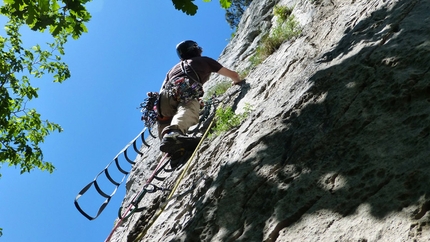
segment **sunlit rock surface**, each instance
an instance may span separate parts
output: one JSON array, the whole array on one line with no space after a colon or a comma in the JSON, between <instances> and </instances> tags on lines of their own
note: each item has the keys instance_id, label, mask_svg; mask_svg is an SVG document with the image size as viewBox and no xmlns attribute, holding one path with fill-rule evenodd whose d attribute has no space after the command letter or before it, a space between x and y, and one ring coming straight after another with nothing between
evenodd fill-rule
<instances>
[{"instance_id":1,"label":"sunlit rock surface","mask_svg":"<svg viewBox=\"0 0 430 242\"><path fill-rule=\"evenodd\" d=\"M225 66L240 71L251 68L242 87L232 87L225 96L226 103L240 113L249 105L254 110L241 126L215 138L206 139L190 165L171 200L164 204L169 192L159 192L147 195L139 206L148 208L140 213L136 213L116 229L111 241L192 241L430 241L430 113L430 0L326 0L288 1L262 0L253 2L244 15L235 36L227 46L219 59ZM302 29L301 35L283 43L279 49L259 65L252 67L250 60L262 37L276 22L272 10L276 4L294 7L293 14L299 22ZM139 158L127 183L128 192L124 202L125 207L140 189L156 165L159 154L156 139L151 139L154 148L141 148L145 154ZM161 187L172 188L182 170L178 170L163 182L157 182ZM225 79L216 76L205 86L210 87Z\"/></svg>"}]
</instances>

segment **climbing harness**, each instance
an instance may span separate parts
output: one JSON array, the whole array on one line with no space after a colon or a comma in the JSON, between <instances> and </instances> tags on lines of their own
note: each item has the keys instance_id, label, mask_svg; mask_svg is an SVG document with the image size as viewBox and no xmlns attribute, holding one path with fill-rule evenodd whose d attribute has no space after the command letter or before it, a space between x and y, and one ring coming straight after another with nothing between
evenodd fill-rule
<instances>
[{"instance_id":1,"label":"climbing harness","mask_svg":"<svg viewBox=\"0 0 430 242\"><path fill-rule=\"evenodd\" d=\"M187 61L181 61L181 67L183 74L183 76L167 82L165 88L169 94L169 96L173 97L177 102L181 102L185 103L193 99L197 99L204 95L203 86L201 83L200 78L197 73ZM197 80L187 73L184 63L186 63L191 69L194 73L197 78Z\"/></svg>"}]
</instances>

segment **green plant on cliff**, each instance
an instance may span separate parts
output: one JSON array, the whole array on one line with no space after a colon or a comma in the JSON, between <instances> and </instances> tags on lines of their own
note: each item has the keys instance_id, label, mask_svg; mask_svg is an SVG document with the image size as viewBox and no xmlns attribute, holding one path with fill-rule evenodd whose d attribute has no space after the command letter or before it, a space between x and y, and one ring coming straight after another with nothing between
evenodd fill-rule
<instances>
[{"instance_id":1,"label":"green plant on cliff","mask_svg":"<svg viewBox=\"0 0 430 242\"><path fill-rule=\"evenodd\" d=\"M251 65L255 66L259 64L276 51L281 45L283 43L301 34L301 29L295 17L291 14L293 9L285 6L278 6L278 5L274 7L274 14L277 18L276 23L271 31L263 36L259 45L256 49L254 55L250 59Z\"/></svg>"},{"instance_id":2,"label":"green plant on cliff","mask_svg":"<svg viewBox=\"0 0 430 242\"><path fill-rule=\"evenodd\" d=\"M209 90L205 92L205 97L202 99L206 100L214 95L219 96L225 93L232 85L231 81L224 79L224 80L218 83L212 87L208 89ZM249 71L245 70L240 72L239 71L239 75L241 80L245 79Z\"/></svg>"},{"instance_id":3,"label":"green plant on cliff","mask_svg":"<svg viewBox=\"0 0 430 242\"><path fill-rule=\"evenodd\" d=\"M249 104L245 104L244 111L243 113L239 114L235 114L231 107L221 108L217 109L216 112L215 119L216 119L214 128L212 130L212 134L211 132L210 137L216 136L220 135L220 134L240 125L249 115L252 110Z\"/></svg>"},{"instance_id":4,"label":"green plant on cliff","mask_svg":"<svg viewBox=\"0 0 430 242\"><path fill-rule=\"evenodd\" d=\"M231 88L231 82L227 81L223 81L216 84L216 85L212 87L206 92L205 93L205 99L212 97L214 95L219 96L225 93L230 86Z\"/></svg>"},{"instance_id":5,"label":"green plant on cliff","mask_svg":"<svg viewBox=\"0 0 430 242\"><path fill-rule=\"evenodd\" d=\"M278 17L278 21L285 22L291 14L293 10L293 8L290 8L286 6L276 5L273 10L273 12L274 16Z\"/></svg>"},{"instance_id":6,"label":"green plant on cliff","mask_svg":"<svg viewBox=\"0 0 430 242\"><path fill-rule=\"evenodd\" d=\"M250 71L250 68L246 68L244 69L239 71L239 73L238 73L241 79L241 80L245 79L248 75Z\"/></svg>"}]
</instances>

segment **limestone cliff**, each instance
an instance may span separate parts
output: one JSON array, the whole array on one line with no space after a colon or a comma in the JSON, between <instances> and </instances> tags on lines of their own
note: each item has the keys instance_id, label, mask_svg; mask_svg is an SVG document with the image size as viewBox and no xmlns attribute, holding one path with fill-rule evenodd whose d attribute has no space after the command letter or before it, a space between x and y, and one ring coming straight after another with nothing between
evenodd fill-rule
<instances>
[{"instance_id":1,"label":"limestone cliff","mask_svg":"<svg viewBox=\"0 0 430 242\"><path fill-rule=\"evenodd\" d=\"M156 220L151 222L166 196L166 192L151 193L139 204L147 209L130 217L116 231L111 241L134 241L140 233L142 241L402 241L430 241L430 235L430 71L430 0L261 0L254 1L243 16L237 32L220 57L220 62L236 70L249 70L244 86L231 88L224 97L239 114L247 104L253 108L251 115L239 127L213 139L206 139L190 166L173 197ZM253 66L250 61L263 37L277 23L272 11L275 4L293 7L293 13L301 28L301 34L283 44L260 64ZM139 157L127 183L128 192L123 204L128 203L154 168L158 154L156 139L150 139L153 149L142 148L143 156ZM180 170L162 183L163 187L172 187ZM223 78L215 77L207 86L213 86Z\"/></svg>"}]
</instances>

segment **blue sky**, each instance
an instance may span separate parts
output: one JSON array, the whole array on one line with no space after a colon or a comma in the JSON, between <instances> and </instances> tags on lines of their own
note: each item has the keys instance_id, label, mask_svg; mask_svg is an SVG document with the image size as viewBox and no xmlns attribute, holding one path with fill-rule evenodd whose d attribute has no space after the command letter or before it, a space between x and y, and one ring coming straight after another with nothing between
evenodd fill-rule
<instances>
[{"instance_id":1,"label":"blue sky","mask_svg":"<svg viewBox=\"0 0 430 242\"><path fill-rule=\"evenodd\" d=\"M93 18L87 25L89 32L77 40L71 40L67 43L63 59L69 66L73 76L62 84L52 83L50 78L36 79L31 84L40 87L39 98L28 105L36 108L44 119L60 124L65 132L49 135L43 146L45 160L52 162L57 167L53 174L37 170L21 175L18 168L3 166L0 171L3 175L0 179L0 227L4 228L0 241L11 242L83 242L104 241L113 227L118 210L125 193L124 183L106 209L96 220L89 221L76 210L73 201L78 192L98 174L143 128L138 107L145 97L146 91L158 91L166 73L178 60L175 50L176 44L182 40L191 39L197 41L204 49L203 54L217 59L229 40L232 32L224 17L225 12L216 0L209 3L197 0L199 8L197 15L192 17L176 10L170 0L156 1L128 0L130 1L96 0L87 6ZM84 201L95 207L87 212L94 216L98 207L103 199L90 192ZM25 31L23 39L27 42L44 41L44 35ZM135 153L131 152L131 157L135 158Z\"/></svg>"}]
</instances>

